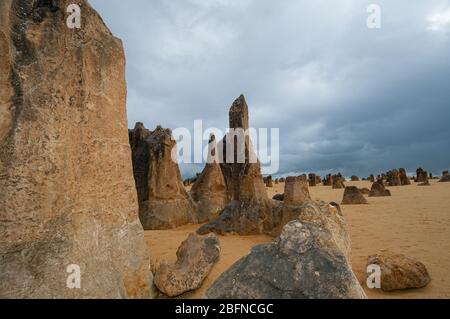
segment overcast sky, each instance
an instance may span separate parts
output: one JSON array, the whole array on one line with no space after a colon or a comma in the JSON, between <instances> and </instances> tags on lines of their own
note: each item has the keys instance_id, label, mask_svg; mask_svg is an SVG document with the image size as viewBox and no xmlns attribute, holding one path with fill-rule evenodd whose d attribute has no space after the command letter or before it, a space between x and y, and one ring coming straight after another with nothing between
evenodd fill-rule
<instances>
[{"instance_id":1,"label":"overcast sky","mask_svg":"<svg viewBox=\"0 0 450 319\"><path fill-rule=\"evenodd\" d=\"M280 173L289 173L341 171L347 176L354 174L364 176L393 168L405 167L411 173L420 165L436 174L450 167L450 0L388 0L384 1L344 0L169 0L90 0L114 34L123 40L127 58L128 118L130 128L139 120L152 130L158 124L171 128L183 127L192 128L194 120L202 119L205 127L227 128L229 106L241 93L245 94L249 107L251 127L280 128ZM368 6L371 2L381 5L381 29L369 29L366 24ZM183 167L184 176L191 174L193 168Z\"/></svg>"}]
</instances>

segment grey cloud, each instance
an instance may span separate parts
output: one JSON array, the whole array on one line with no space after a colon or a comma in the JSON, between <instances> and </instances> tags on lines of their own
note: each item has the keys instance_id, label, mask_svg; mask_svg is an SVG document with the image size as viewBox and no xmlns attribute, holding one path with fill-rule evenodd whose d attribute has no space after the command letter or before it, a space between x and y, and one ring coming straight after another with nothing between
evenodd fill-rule
<instances>
[{"instance_id":1,"label":"grey cloud","mask_svg":"<svg viewBox=\"0 0 450 319\"><path fill-rule=\"evenodd\" d=\"M346 175L367 175L395 167L406 167L409 172L421 165L435 173L449 167L450 151L450 58L450 25L430 31L428 17L437 12L445 12L450 8L448 1L435 0L423 1L377 1L382 9L382 29L369 31L366 26L366 8L371 1L349 0L282 1L256 0L237 1L227 0L122 1L116 0L90 0L91 4L99 11L112 31L124 41L127 57L128 105L129 126L141 120L150 128L157 126L193 128L193 120L202 119L205 127L226 128L228 107L238 94L245 93L250 109L251 126L256 127L279 127L281 140L280 173L340 170ZM191 175L202 166L182 166L184 174Z\"/></svg>"}]
</instances>

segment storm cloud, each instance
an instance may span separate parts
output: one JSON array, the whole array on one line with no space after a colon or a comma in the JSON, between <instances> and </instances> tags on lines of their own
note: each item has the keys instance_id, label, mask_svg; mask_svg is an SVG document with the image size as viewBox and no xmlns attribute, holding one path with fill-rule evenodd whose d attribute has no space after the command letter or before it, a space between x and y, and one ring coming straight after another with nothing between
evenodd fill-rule
<instances>
[{"instance_id":1,"label":"storm cloud","mask_svg":"<svg viewBox=\"0 0 450 319\"><path fill-rule=\"evenodd\" d=\"M184 127L192 129L195 120L203 120L203 127L227 128L228 107L238 95L244 94L249 104L251 127L280 128L280 174L310 172L324 173L333 171L363 176L404 166L410 173L420 166L437 174L450 167L450 2L439 0L418 1L304 0L275 1L271 0L132 0L90 0L114 34L123 40L127 58L128 110L129 127L139 120L151 129L158 125L171 128ZM368 5L375 2L381 7L381 29L369 29L366 24ZM185 177L202 167L182 167Z\"/></svg>"}]
</instances>

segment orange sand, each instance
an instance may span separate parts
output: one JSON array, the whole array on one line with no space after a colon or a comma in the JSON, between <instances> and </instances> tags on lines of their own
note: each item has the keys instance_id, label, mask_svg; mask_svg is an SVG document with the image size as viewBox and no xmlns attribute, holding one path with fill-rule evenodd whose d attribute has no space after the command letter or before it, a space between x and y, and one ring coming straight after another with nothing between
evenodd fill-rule
<instances>
[{"instance_id":1,"label":"orange sand","mask_svg":"<svg viewBox=\"0 0 450 319\"><path fill-rule=\"evenodd\" d=\"M450 298L450 183L438 183L432 180L430 187L419 187L414 184L410 186L390 187L393 197L375 198L368 198L369 205L343 206L343 213L347 222L352 240L352 265L354 271L370 298ZM365 268L367 257L384 250L400 253L417 258L426 265L432 278L431 284L424 288L405 291L385 293L377 290L368 290L365 285ZM241 257L248 253L251 247L261 243L270 242L271 238L267 236L226 236L220 238L222 250L220 259L200 289L182 296L182 298L200 298L212 282L224 271ZM177 248L190 232L194 232L199 226L194 224L173 230L165 231L146 231L146 239L152 259L152 264L157 264L163 259L174 262ZM327 201L341 202L343 191L321 186L311 187L310 192L313 199L321 199ZM268 188L268 192L271 197L277 193L283 193L284 184L279 184L272 188ZM347 182L346 185L352 185L370 188L370 182Z\"/></svg>"}]
</instances>

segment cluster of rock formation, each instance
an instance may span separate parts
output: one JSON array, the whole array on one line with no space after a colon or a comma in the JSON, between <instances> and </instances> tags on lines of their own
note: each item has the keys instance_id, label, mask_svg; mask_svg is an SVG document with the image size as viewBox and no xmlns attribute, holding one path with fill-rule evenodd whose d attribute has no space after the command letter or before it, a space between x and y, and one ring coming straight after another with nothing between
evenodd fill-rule
<instances>
[{"instance_id":1,"label":"cluster of rock formation","mask_svg":"<svg viewBox=\"0 0 450 319\"><path fill-rule=\"evenodd\" d=\"M236 130L240 130L246 134L242 140L243 145L239 145L239 140L235 142L235 136L228 134L220 141L223 151L223 157L220 165L225 181L229 202L217 219L201 227L198 231L199 234L205 234L211 232L215 232L220 234L229 233L237 233L242 235L263 233L267 226L263 223L270 218L272 207L272 203L267 195L264 182L261 174L259 162L254 160L256 157L252 148L248 133L249 126L248 107L243 95L242 95L234 101L229 112L230 128ZM231 162L227 156L227 147L229 152L233 155ZM242 162L237 159L244 158ZM235 148L230 150L230 145Z\"/></svg>"},{"instance_id":2,"label":"cluster of rock formation","mask_svg":"<svg viewBox=\"0 0 450 319\"><path fill-rule=\"evenodd\" d=\"M1 0L0 5L0 265L0 298L135 298L151 296L152 275L142 227L138 218L138 205L127 134L126 109L125 60L121 41L113 36L97 14L85 0L77 0L83 9L83 28L79 32L66 27L66 9L72 0L48 1ZM68 265L80 266L81 284L80 289L68 289Z\"/></svg>"}]
</instances>

